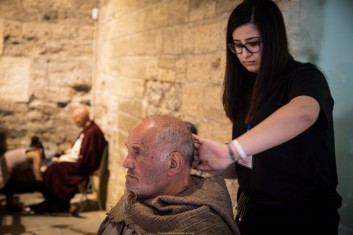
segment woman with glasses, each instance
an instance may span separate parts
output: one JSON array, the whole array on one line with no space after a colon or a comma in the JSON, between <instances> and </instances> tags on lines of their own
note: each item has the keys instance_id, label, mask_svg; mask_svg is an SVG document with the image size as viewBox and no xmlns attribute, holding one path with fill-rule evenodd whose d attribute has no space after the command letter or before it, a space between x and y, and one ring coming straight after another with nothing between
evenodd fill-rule
<instances>
[{"instance_id":1,"label":"woman with glasses","mask_svg":"<svg viewBox=\"0 0 353 235\"><path fill-rule=\"evenodd\" d=\"M227 46L227 54L223 96L223 105L227 116L233 123L233 140L226 144L220 143L194 135L196 151L195 160L201 163L196 169L224 175L228 178L238 178L239 188L237 195L237 214L236 218L241 234L337 234L339 219L338 209L341 205L341 198L335 189L338 184L335 157L333 123L332 113L334 102L324 75L316 66L310 63L301 63L293 59L288 49L285 25L282 14L276 4L269 0L245 0L234 9L228 20L226 40Z\"/></svg>"}]
</instances>

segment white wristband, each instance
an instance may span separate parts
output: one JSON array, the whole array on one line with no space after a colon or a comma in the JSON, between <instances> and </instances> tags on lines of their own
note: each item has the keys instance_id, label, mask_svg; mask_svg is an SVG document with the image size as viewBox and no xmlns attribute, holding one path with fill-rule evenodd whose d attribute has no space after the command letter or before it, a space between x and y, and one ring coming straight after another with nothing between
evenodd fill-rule
<instances>
[{"instance_id":1,"label":"white wristband","mask_svg":"<svg viewBox=\"0 0 353 235\"><path fill-rule=\"evenodd\" d=\"M247 157L247 155L242 147L239 142L235 139L235 140L232 141L233 144L237 150L241 158L243 159Z\"/></svg>"}]
</instances>

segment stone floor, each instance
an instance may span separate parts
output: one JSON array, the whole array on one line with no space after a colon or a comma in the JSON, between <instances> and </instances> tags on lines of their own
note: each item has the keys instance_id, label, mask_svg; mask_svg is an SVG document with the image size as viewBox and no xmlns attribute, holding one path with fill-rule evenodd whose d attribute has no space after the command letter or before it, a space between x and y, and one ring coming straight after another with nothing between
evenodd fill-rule
<instances>
[{"instance_id":1,"label":"stone floor","mask_svg":"<svg viewBox=\"0 0 353 235\"><path fill-rule=\"evenodd\" d=\"M86 205L76 218L70 214L57 214L35 215L23 215L20 213L11 213L5 210L5 205L4 196L0 195L0 235L68 235L76 235L81 234L88 235L96 233L100 224L103 220L105 216L106 211L100 211L97 204L94 199L93 195L89 195L88 200L85 205ZM43 201L41 194L33 193L26 194L19 194L15 197L23 206ZM78 193L72 201L72 204L76 206L82 196Z\"/></svg>"}]
</instances>

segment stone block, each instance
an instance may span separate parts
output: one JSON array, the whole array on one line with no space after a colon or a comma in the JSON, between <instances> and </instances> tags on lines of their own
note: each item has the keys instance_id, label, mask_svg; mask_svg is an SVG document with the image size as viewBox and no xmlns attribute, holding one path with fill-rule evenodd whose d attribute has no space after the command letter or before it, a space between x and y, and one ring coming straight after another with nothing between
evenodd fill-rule
<instances>
[{"instance_id":1,"label":"stone block","mask_svg":"<svg viewBox=\"0 0 353 235\"><path fill-rule=\"evenodd\" d=\"M78 29L82 27L80 27L75 25L57 24L50 24L48 25L49 29L48 32L49 32L47 41L48 40L55 41L67 41L65 40L73 41L77 41L78 39L78 33L79 33ZM91 33L93 36L93 27L91 27Z\"/></svg>"},{"instance_id":2,"label":"stone block","mask_svg":"<svg viewBox=\"0 0 353 235\"><path fill-rule=\"evenodd\" d=\"M182 54L183 50L183 40L184 36L183 31L184 26L180 26L178 25L176 26L168 27L162 30L163 34L163 53L168 54Z\"/></svg>"},{"instance_id":3,"label":"stone block","mask_svg":"<svg viewBox=\"0 0 353 235\"><path fill-rule=\"evenodd\" d=\"M99 94L98 96L93 99L93 105L94 109L92 112L92 116L97 120L107 136L110 136L117 132L118 128L118 124L119 124L117 120L118 116L118 97L115 96L111 94L107 94L106 92L99 91L95 91L95 94Z\"/></svg>"},{"instance_id":4,"label":"stone block","mask_svg":"<svg viewBox=\"0 0 353 235\"><path fill-rule=\"evenodd\" d=\"M63 74L69 72L73 72L77 66L76 63L77 63L76 60L72 59L66 59L52 58L54 59L38 61L40 59L37 59L38 62L36 64L34 69L41 71L43 71L48 70L46 71L50 74L55 73L59 73Z\"/></svg>"},{"instance_id":5,"label":"stone block","mask_svg":"<svg viewBox=\"0 0 353 235\"><path fill-rule=\"evenodd\" d=\"M121 112L128 113L136 117L140 117L143 116L143 105L141 100L130 99L126 99L122 97L119 101L118 110Z\"/></svg>"},{"instance_id":6,"label":"stone block","mask_svg":"<svg viewBox=\"0 0 353 235\"><path fill-rule=\"evenodd\" d=\"M76 28L77 32L77 36L76 40L84 42L88 41L88 42L92 43L94 39L95 35L95 29L93 25L88 25L84 26L85 25Z\"/></svg>"},{"instance_id":7,"label":"stone block","mask_svg":"<svg viewBox=\"0 0 353 235\"><path fill-rule=\"evenodd\" d=\"M146 93L145 100L150 109L148 110L149 114L170 114L176 111L178 111L181 105L181 84L176 84L167 82L153 81L148 81L146 89Z\"/></svg>"},{"instance_id":8,"label":"stone block","mask_svg":"<svg viewBox=\"0 0 353 235\"><path fill-rule=\"evenodd\" d=\"M124 36L138 33L143 32L144 28L143 26L145 22L144 23L146 13L143 10L142 12L138 12L126 15L119 16L119 17L110 22L107 26L102 29L106 31L106 35L107 39L110 39L114 40L116 38L124 37ZM120 30L115 30L118 29Z\"/></svg>"},{"instance_id":9,"label":"stone block","mask_svg":"<svg viewBox=\"0 0 353 235\"><path fill-rule=\"evenodd\" d=\"M117 79L114 88L115 89L110 91L115 94L119 94L119 96L127 97L142 98L144 93L144 80L140 79L135 79L131 78L121 77L118 81Z\"/></svg>"},{"instance_id":10,"label":"stone block","mask_svg":"<svg viewBox=\"0 0 353 235\"><path fill-rule=\"evenodd\" d=\"M111 10L111 14L115 16L119 16L123 14L130 14L137 10L141 11L146 8L150 8L153 5L160 2L160 0L150 0L146 1L136 0L116 0L114 1L106 1L104 5L108 8L108 6Z\"/></svg>"},{"instance_id":11,"label":"stone block","mask_svg":"<svg viewBox=\"0 0 353 235\"><path fill-rule=\"evenodd\" d=\"M147 67L151 60L150 58L142 57L121 57L107 63L108 69L112 74L121 75L127 77L135 78L138 77L144 77Z\"/></svg>"},{"instance_id":12,"label":"stone block","mask_svg":"<svg viewBox=\"0 0 353 235\"><path fill-rule=\"evenodd\" d=\"M216 15L221 16L222 16L222 18L228 19L229 14L230 16L230 11L236 7L236 6L242 2L242 0L217 0L216 3Z\"/></svg>"},{"instance_id":13,"label":"stone block","mask_svg":"<svg viewBox=\"0 0 353 235\"><path fill-rule=\"evenodd\" d=\"M0 56L1 56L3 52L4 38L5 38L4 35L4 20L0 19Z\"/></svg>"},{"instance_id":14,"label":"stone block","mask_svg":"<svg viewBox=\"0 0 353 235\"><path fill-rule=\"evenodd\" d=\"M113 207L116 204L123 194L125 189L125 175L127 170L126 169L122 167L122 163L121 156L117 157L118 154L109 155L110 159L119 159L119 160L115 162L113 161L109 161L109 165L110 173L108 184L108 194L106 207L109 208Z\"/></svg>"},{"instance_id":15,"label":"stone block","mask_svg":"<svg viewBox=\"0 0 353 235\"><path fill-rule=\"evenodd\" d=\"M224 44L225 40L223 39L224 31L224 26L219 22L212 22L214 23L205 22L204 24L195 26L193 35L194 39L194 53L201 53L212 52L216 51Z\"/></svg>"},{"instance_id":16,"label":"stone block","mask_svg":"<svg viewBox=\"0 0 353 235\"><path fill-rule=\"evenodd\" d=\"M129 133L133 126L135 126L139 119L127 113L122 113L121 111L118 115L119 129L124 132Z\"/></svg>"},{"instance_id":17,"label":"stone block","mask_svg":"<svg viewBox=\"0 0 353 235\"><path fill-rule=\"evenodd\" d=\"M31 60L27 58L2 57L0 58L0 95L1 99L13 101L18 102L28 102L29 98L29 90L30 72Z\"/></svg>"},{"instance_id":18,"label":"stone block","mask_svg":"<svg viewBox=\"0 0 353 235\"><path fill-rule=\"evenodd\" d=\"M160 57L158 63L158 67L157 78L159 81L168 82L175 82L176 74L176 67L177 57Z\"/></svg>"},{"instance_id":19,"label":"stone block","mask_svg":"<svg viewBox=\"0 0 353 235\"><path fill-rule=\"evenodd\" d=\"M210 81L212 84L216 84L222 86L224 80L225 66L225 53L216 53L218 54L214 54L213 58L210 61Z\"/></svg>"},{"instance_id":20,"label":"stone block","mask_svg":"<svg viewBox=\"0 0 353 235\"><path fill-rule=\"evenodd\" d=\"M182 98L182 104L180 110L181 113L191 115L189 116L199 117L202 112L203 94L200 89L202 88L198 85L185 84L183 87Z\"/></svg>"},{"instance_id":21,"label":"stone block","mask_svg":"<svg viewBox=\"0 0 353 235\"><path fill-rule=\"evenodd\" d=\"M161 107L164 99L165 93L170 89L171 85L170 83L164 83L159 81L155 81L151 80L153 81L147 81L146 90L146 94L145 98L149 105L153 105L159 107Z\"/></svg>"},{"instance_id":22,"label":"stone block","mask_svg":"<svg viewBox=\"0 0 353 235\"><path fill-rule=\"evenodd\" d=\"M223 108L222 99L222 87L215 85L209 85L204 87L199 91L202 93L203 101L201 108L202 110L201 116L207 117L209 121L226 121L226 116Z\"/></svg>"},{"instance_id":23,"label":"stone block","mask_svg":"<svg viewBox=\"0 0 353 235\"><path fill-rule=\"evenodd\" d=\"M157 79L158 73L158 63L159 59L156 57L154 58L150 58L147 62L146 67L146 71L145 78L148 79Z\"/></svg>"},{"instance_id":24,"label":"stone block","mask_svg":"<svg viewBox=\"0 0 353 235\"><path fill-rule=\"evenodd\" d=\"M111 47L111 53L112 57L117 58L115 57L130 56L155 55L159 53L163 50L162 37L162 32L158 31L154 31L150 32L134 35L129 35L122 38L118 38L114 39L114 43Z\"/></svg>"},{"instance_id":25,"label":"stone block","mask_svg":"<svg viewBox=\"0 0 353 235\"><path fill-rule=\"evenodd\" d=\"M166 92L165 97L165 108L168 110L175 112L179 111L180 108L182 104L182 87L180 84L176 84L176 86L173 86Z\"/></svg>"},{"instance_id":26,"label":"stone block","mask_svg":"<svg viewBox=\"0 0 353 235\"><path fill-rule=\"evenodd\" d=\"M74 75L73 79L68 81L69 86L77 91L82 92L86 92L86 93L90 91L92 86L92 59L90 58L84 59L86 58L81 58L83 59L76 59L76 60L72 62L75 66L73 70L65 70L65 74L72 72Z\"/></svg>"},{"instance_id":27,"label":"stone block","mask_svg":"<svg viewBox=\"0 0 353 235\"><path fill-rule=\"evenodd\" d=\"M216 1L211 1L207 0L205 1L191 1L190 4L190 21L198 21L213 17L215 17L214 16L216 12Z\"/></svg>"},{"instance_id":28,"label":"stone block","mask_svg":"<svg viewBox=\"0 0 353 235\"><path fill-rule=\"evenodd\" d=\"M144 30L150 31L151 30L159 29L167 25L169 16L168 13L168 2L161 1L156 4L155 4L148 8L145 8L145 17L143 26Z\"/></svg>"},{"instance_id":29,"label":"stone block","mask_svg":"<svg viewBox=\"0 0 353 235\"><path fill-rule=\"evenodd\" d=\"M62 117L60 112L58 113L56 113L57 108L55 104L49 102L45 102L38 100L33 100L28 106L33 113L37 113L38 112L42 114L51 114L55 113L57 114L55 116L59 118L60 117ZM63 117L63 119L70 119L68 114ZM37 116L36 114L35 116Z\"/></svg>"},{"instance_id":30,"label":"stone block","mask_svg":"<svg viewBox=\"0 0 353 235\"><path fill-rule=\"evenodd\" d=\"M183 48L183 53L187 55L190 54L191 54L194 52L195 42L194 34L196 33L195 28L189 25L183 28L183 43L182 50Z\"/></svg>"},{"instance_id":31,"label":"stone block","mask_svg":"<svg viewBox=\"0 0 353 235\"><path fill-rule=\"evenodd\" d=\"M221 49L225 41L224 39L225 32L224 34L225 27L222 23L218 22L206 22L202 24L196 24L185 27L184 31L183 48L183 52L186 53L198 54L205 53L215 52Z\"/></svg>"},{"instance_id":32,"label":"stone block","mask_svg":"<svg viewBox=\"0 0 353 235\"><path fill-rule=\"evenodd\" d=\"M64 106L71 102L73 94L71 90L64 88L52 86L48 87L44 90L38 90L33 93L34 97L38 99L44 100L58 104L64 105Z\"/></svg>"},{"instance_id":33,"label":"stone block","mask_svg":"<svg viewBox=\"0 0 353 235\"><path fill-rule=\"evenodd\" d=\"M178 58L178 60L176 62L176 81L180 82L184 81L184 80L186 76L186 60L184 59Z\"/></svg>"},{"instance_id":34,"label":"stone block","mask_svg":"<svg viewBox=\"0 0 353 235\"><path fill-rule=\"evenodd\" d=\"M190 82L199 82L208 83L210 80L210 74L212 65L211 61L215 59L213 55L194 55L196 56L191 56L187 58L187 66L186 64L187 73L185 79L185 81Z\"/></svg>"},{"instance_id":35,"label":"stone block","mask_svg":"<svg viewBox=\"0 0 353 235\"><path fill-rule=\"evenodd\" d=\"M52 24L51 24L35 22L29 22L27 23L25 22L21 24L22 30L21 35L25 35L26 37L31 38L35 37L45 41L50 39L51 35L55 29L57 25L56 24L54 28Z\"/></svg>"},{"instance_id":36,"label":"stone block","mask_svg":"<svg viewBox=\"0 0 353 235\"><path fill-rule=\"evenodd\" d=\"M185 0L170 0L166 3L168 3L167 7L168 11L168 15L167 22L169 23L167 24L172 26L184 24L188 22L190 16L189 7L189 2L191 1Z\"/></svg>"},{"instance_id":37,"label":"stone block","mask_svg":"<svg viewBox=\"0 0 353 235\"><path fill-rule=\"evenodd\" d=\"M202 133L202 136L209 139L216 140L223 143L232 139L232 126L230 122L222 122L210 121L206 120L208 121L200 121L198 125L199 132Z\"/></svg>"}]
</instances>

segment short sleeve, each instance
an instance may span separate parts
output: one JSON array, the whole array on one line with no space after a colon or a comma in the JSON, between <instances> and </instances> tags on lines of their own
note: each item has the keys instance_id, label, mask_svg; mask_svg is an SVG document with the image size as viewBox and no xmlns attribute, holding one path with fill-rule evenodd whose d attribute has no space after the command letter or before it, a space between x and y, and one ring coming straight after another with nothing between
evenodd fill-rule
<instances>
[{"instance_id":1,"label":"short sleeve","mask_svg":"<svg viewBox=\"0 0 353 235\"><path fill-rule=\"evenodd\" d=\"M315 99L319 103L320 107L320 112L318 120L315 124L321 129L327 129L328 123L332 121L332 114L334 102L326 79L322 72L313 65L309 63L306 64L302 64L295 70L290 78L288 90L288 99L290 100L296 97L301 96L309 96Z\"/></svg>"}]
</instances>

